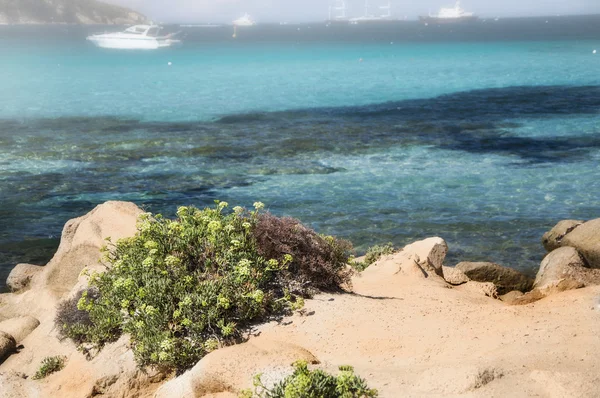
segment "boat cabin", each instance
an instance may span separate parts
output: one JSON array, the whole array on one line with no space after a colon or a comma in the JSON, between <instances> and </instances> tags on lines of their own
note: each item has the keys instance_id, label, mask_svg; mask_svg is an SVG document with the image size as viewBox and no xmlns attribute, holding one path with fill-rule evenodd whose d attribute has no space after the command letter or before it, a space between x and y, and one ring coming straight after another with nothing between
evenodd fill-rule
<instances>
[{"instance_id":1,"label":"boat cabin","mask_svg":"<svg viewBox=\"0 0 600 398\"><path fill-rule=\"evenodd\" d=\"M159 33L162 28L160 26L152 25L136 25L126 29L125 32L130 34L134 34L151 37L158 37Z\"/></svg>"}]
</instances>

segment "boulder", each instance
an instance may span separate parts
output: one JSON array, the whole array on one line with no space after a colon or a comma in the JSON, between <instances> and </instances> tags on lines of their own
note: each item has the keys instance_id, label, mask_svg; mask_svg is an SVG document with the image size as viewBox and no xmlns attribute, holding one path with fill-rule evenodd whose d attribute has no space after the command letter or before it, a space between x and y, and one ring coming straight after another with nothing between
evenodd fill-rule
<instances>
[{"instance_id":1,"label":"boulder","mask_svg":"<svg viewBox=\"0 0 600 398\"><path fill-rule=\"evenodd\" d=\"M561 246L567 246L574 247L584 258L590 268L600 268L600 219L596 219L584 223L565 235L561 242Z\"/></svg>"},{"instance_id":2,"label":"boulder","mask_svg":"<svg viewBox=\"0 0 600 398\"><path fill-rule=\"evenodd\" d=\"M7 333L0 331L0 364L9 356L16 351L17 346L14 337Z\"/></svg>"},{"instance_id":3,"label":"boulder","mask_svg":"<svg viewBox=\"0 0 600 398\"><path fill-rule=\"evenodd\" d=\"M550 252L560 247L564 237L571 232L584 223L584 221L578 220L562 220L555 226L549 231L544 234L542 238L542 243L545 249Z\"/></svg>"},{"instance_id":4,"label":"boulder","mask_svg":"<svg viewBox=\"0 0 600 398\"><path fill-rule=\"evenodd\" d=\"M44 267L30 264L18 264L13 268L8 277L6 281L7 286L14 292L20 291L28 287L33 277L42 271Z\"/></svg>"},{"instance_id":5,"label":"boulder","mask_svg":"<svg viewBox=\"0 0 600 398\"><path fill-rule=\"evenodd\" d=\"M525 292L531 290L533 283L532 279L513 269L501 266L495 263L483 262L462 262L457 264L456 268L461 271L469 278L474 281L481 282L492 282L496 286L499 296L514 290Z\"/></svg>"},{"instance_id":6,"label":"boulder","mask_svg":"<svg viewBox=\"0 0 600 398\"><path fill-rule=\"evenodd\" d=\"M589 269L577 250L571 247L562 247L548 254L542 262L533 287L540 289L546 289L554 287L561 283L566 286L565 281L571 281L570 285L581 287L600 284L600 269Z\"/></svg>"},{"instance_id":7,"label":"boulder","mask_svg":"<svg viewBox=\"0 0 600 398\"><path fill-rule=\"evenodd\" d=\"M263 383L269 384L282 379L293 371L292 364L300 359L314 364L318 362L317 358L305 349L294 344L281 342L259 337L248 342L216 350L206 356L195 366L183 375L164 384L157 392L155 398L201 397L206 395L228 392L238 393L242 390L251 388L253 384L253 377L257 374L262 374Z\"/></svg>"},{"instance_id":8,"label":"boulder","mask_svg":"<svg viewBox=\"0 0 600 398\"><path fill-rule=\"evenodd\" d=\"M432 273L443 277L443 263L448 251L448 247L446 242L442 238L434 237L435 238L430 238L407 245L403 250L403 252L411 255L426 273Z\"/></svg>"},{"instance_id":9,"label":"boulder","mask_svg":"<svg viewBox=\"0 0 600 398\"><path fill-rule=\"evenodd\" d=\"M443 266L443 274L444 278L449 284L457 286L464 284L471 280L460 270L453 267L449 267Z\"/></svg>"},{"instance_id":10,"label":"boulder","mask_svg":"<svg viewBox=\"0 0 600 398\"><path fill-rule=\"evenodd\" d=\"M23 341L28 335L40 325L40 321L35 318L30 316L25 316L21 317L13 318L0 322L0 331L4 332L14 337L15 341L19 343Z\"/></svg>"},{"instance_id":11,"label":"boulder","mask_svg":"<svg viewBox=\"0 0 600 398\"><path fill-rule=\"evenodd\" d=\"M132 236L136 233L137 218L143 212L134 203L110 201L100 205L84 216L68 221L63 230L59 247L55 255L45 267L40 278L41 287L45 287L53 291L59 296L69 292L78 281L80 274L84 267L97 265L101 258L100 250L106 243L106 238L110 237L115 242L121 238Z\"/></svg>"},{"instance_id":12,"label":"boulder","mask_svg":"<svg viewBox=\"0 0 600 398\"><path fill-rule=\"evenodd\" d=\"M430 238L407 245L400 251L390 255L384 255L360 274L361 279L374 281L381 280L394 276L406 276L410 278L428 278L435 275L440 281L443 277L443 272L442 265L448 250L446 242L441 238Z\"/></svg>"}]
</instances>

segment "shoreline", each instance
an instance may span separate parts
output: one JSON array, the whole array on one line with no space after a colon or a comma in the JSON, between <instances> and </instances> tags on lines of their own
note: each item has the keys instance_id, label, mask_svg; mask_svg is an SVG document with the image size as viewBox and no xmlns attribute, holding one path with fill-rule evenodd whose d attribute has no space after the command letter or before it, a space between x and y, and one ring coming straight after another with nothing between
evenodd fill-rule
<instances>
[{"instance_id":1,"label":"shoreline","mask_svg":"<svg viewBox=\"0 0 600 398\"><path fill-rule=\"evenodd\" d=\"M57 303L87 285L87 278L82 272L83 263L95 270L105 236L118 237L132 236L140 210L130 202L106 202L89 213L66 223L58 252L46 267L20 265L11 276L14 283L21 283L21 292L0 295L0 331L10 331L21 348L0 363L0 381L16 398L34 392L49 395L59 393L64 397L79 397L82 390L156 398L214 396L235 397L240 388L251 386L253 374L276 375L284 369L287 358L275 369L268 365L304 351L315 357L319 368L333 370L339 365L349 364L386 398L404 395L433 396L437 394L474 397L495 395L559 397L555 391L566 391L580 397L594 397L597 392L599 358L594 353L600 350L600 236L600 219L585 222L577 220L562 221L543 237L544 245L549 252L531 290L531 281L514 272L492 264L470 263L451 269L443 266L448 250L446 242L438 237L412 243L394 254L384 256L353 278L351 291L339 294L319 294L307 300L303 309L279 321L259 325L248 342L225 349L234 354L220 354L220 349L208 355L187 373L175 378L153 372L144 376L137 372L126 336L109 345L88 362L71 341L57 339L54 318ZM40 383L22 375L32 375L43 356L61 354L67 358L65 368ZM266 361L257 361L253 346L259 348ZM519 295L510 290L519 286L526 290Z\"/></svg>"}]
</instances>

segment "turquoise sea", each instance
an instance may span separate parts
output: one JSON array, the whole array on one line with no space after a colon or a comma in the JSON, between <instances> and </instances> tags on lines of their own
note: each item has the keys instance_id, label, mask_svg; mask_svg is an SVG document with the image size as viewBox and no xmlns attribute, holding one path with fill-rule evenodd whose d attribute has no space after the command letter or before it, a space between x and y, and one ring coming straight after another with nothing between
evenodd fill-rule
<instances>
[{"instance_id":1,"label":"turquoise sea","mask_svg":"<svg viewBox=\"0 0 600 398\"><path fill-rule=\"evenodd\" d=\"M397 247L431 235L444 237L450 245L449 265L461 260L488 260L533 273L544 255L540 236L562 218L600 218L600 17L502 20L441 27L407 23L370 26L276 25L241 29L234 40L231 27L183 27L183 47L149 52L99 50L84 40L86 35L111 28L63 26L43 27L0 26L0 290L12 266L19 262L45 263L56 248L63 224L107 200L130 200L151 211L172 215L178 205L207 206L217 199L245 207L260 199L274 214L294 216L321 232L350 239L361 253L375 243L393 242Z\"/></svg>"}]
</instances>

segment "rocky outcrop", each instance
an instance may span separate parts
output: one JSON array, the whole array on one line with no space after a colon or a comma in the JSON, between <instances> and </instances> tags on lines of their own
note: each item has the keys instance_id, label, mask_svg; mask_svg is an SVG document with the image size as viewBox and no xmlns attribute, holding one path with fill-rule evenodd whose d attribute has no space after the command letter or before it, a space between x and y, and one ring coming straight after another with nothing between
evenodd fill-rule
<instances>
[{"instance_id":1,"label":"rocky outcrop","mask_svg":"<svg viewBox=\"0 0 600 398\"><path fill-rule=\"evenodd\" d=\"M9 356L16 351L16 341L13 336L0 330L0 364Z\"/></svg>"},{"instance_id":2,"label":"rocky outcrop","mask_svg":"<svg viewBox=\"0 0 600 398\"><path fill-rule=\"evenodd\" d=\"M56 305L60 299L71 292L79 284L84 282L80 275L85 266L93 270L101 270L101 249L106 243L106 238L110 237L115 241L121 238L135 235L136 230L137 216L143 212L134 204L125 202L107 202L98 206L84 216L68 221L63 230L60 246L54 256L47 265L35 270L35 274L30 280L29 289L18 293L0 295L0 321L29 315L35 317L42 323L53 322ZM16 272L12 275L17 275L21 272Z\"/></svg>"},{"instance_id":3,"label":"rocky outcrop","mask_svg":"<svg viewBox=\"0 0 600 398\"><path fill-rule=\"evenodd\" d=\"M571 232L584 223L584 221L578 220L562 220L555 226L549 231L544 234L542 238L542 243L545 249L549 252L561 247L562 241L565 236Z\"/></svg>"},{"instance_id":4,"label":"rocky outcrop","mask_svg":"<svg viewBox=\"0 0 600 398\"><path fill-rule=\"evenodd\" d=\"M16 292L21 291L27 288L30 284L32 279L43 270L43 267L37 265L27 264L19 264L13 268L8 277L6 281L7 286L9 287L11 291Z\"/></svg>"},{"instance_id":5,"label":"rocky outcrop","mask_svg":"<svg viewBox=\"0 0 600 398\"><path fill-rule=\"evenodd\" d=\"M462 262L457 264L456 268L461 271L469 278L473 281L480 282L492 282L496 286L499 296L514 290L525 292L531 289L534 281L530 278L515 270L510 268L504 267L494 263L484 262Z\"/></svg>"},{"instance_id":6,"label":"rocky outcrop","mask_svg":"<svg viewBox=\"0 0 600 398\"><path fill-rule=\"evenodd\" d=\"M262 379L267 385L280 380L293 371L291 364L300 360L315 364L319 363L316 357L305 349L296 345L262 338L258 338L245 343L217 350L204 357L197 365L182 376L163 385L156 394L156 398L201 397L210 394L217 394L227 392L237 393L244 389L251 388L253 383L253 377L258 374L262 374Z\"/></svg>"},{"instance_id":7,"label":"rocky outcrop","mask_svg":"<svg viewBox=\"0 0 600 398\"><path fill-rule=\"evenodd\" d=\"M596 219L584 223L573 230L564 236L561 242L560 246L569 246L575 248L583 257L590 268L596 268L600 269L600 219Z\"/></svg>"},{"instance_id":8,"label":"rocky outcrop","mask_svg":"<svg viewBox=\"0 0 600 398\"><path fill-rule=\"evenodd\" d=\"M0 0L0 23L11 24L116 24L127 25L143 23L147 22L147 18L136 12L126 8L93 0Z\"/></svg>"},{"instance_id":9,"label":"rocky outcrop","mask_svg":"<svg viewBox=\"0 0 600 398\"><path fill-rule=\"evenodd\" d=\"M34 330L41 324L37 319L30 316L24 316L22 317L12 318L2 322L0 322L0 331L8 334L14 337L17 343L21 342Z\"/></svg>"},{"instance_id":10,"label":"rocky outcrop","mask_svg":"<svg viewBox=\"0 0 600 398\"><path fill-rule=\"evenodd\" d=\"M390 255L385 255L361 273L361 279L376 281L382 278L397 277L405 277L421 279L426 278L431 278L436 279L444 283L442 265L448 250L446 242L442 238L436 237L412 243L406 246L398 252Z\"/></svg>"},{"instance_id":11,"label":"rocky outcrop","mask_svg":"<svg viewBox=\"0 0 600 398\"><path fill-rule=\"evenodd\" d=\"M56 253L49 263L45 266L43 272L38 279L40 284L61 296L71 290L78 281L81 271L86 267L97 267L101 258L101 248L106 245L106 238L111 238L115 243L118 239L135 235L137 218L142 212L134 203L110 201L98 206L85 216L68 221L63 230L60 245Z\"/></svg>"}]
</instances>

